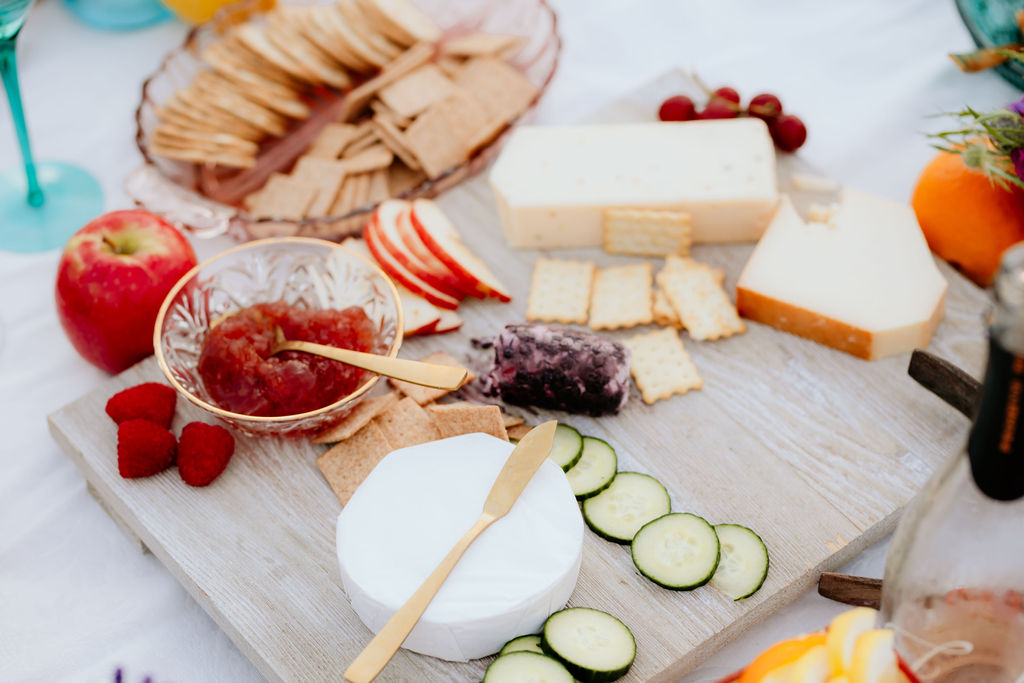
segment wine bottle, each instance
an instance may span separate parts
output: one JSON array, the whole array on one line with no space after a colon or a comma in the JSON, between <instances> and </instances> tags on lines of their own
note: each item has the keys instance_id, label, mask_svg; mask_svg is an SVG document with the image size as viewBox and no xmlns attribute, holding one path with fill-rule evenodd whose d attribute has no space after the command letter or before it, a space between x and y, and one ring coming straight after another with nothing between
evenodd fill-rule
<instances>
[{"instance_id":1,"label":"wine bottle","mask_svg":"<svg viewBox=\"0 0 1024 683\"><path fill-rule=\"evenodd\" d=\"M908 506L896 532L887 559L883 589L882 616L895 632L895 646L902 668L910 679L926 683L1012 683L1024 681L1024 244L1006 251L994 284L995 302L989 322L989 360L976 414L965 448L942 467Z\"/></svg>"}]
</instances>

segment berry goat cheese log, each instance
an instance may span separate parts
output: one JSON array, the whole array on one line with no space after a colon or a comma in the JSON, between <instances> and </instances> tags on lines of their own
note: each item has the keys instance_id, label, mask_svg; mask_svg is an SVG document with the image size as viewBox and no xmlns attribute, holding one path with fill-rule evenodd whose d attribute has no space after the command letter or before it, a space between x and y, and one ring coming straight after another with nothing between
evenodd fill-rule
<instances>
[{"instance_id":1,"label":"berry goat cheese log","mask_svg":"<svg viewBox=\"0 0 1024 683\"><path fill-rule=\"evenodd\" d=\"M505 402L596 416L617 413L627 401L629 392L630 353L627 347L613 340L585 332L543 324L508 324L494 340L495 361L488 379L491 391L496 391Z\"/></svg>"}]
</instances>

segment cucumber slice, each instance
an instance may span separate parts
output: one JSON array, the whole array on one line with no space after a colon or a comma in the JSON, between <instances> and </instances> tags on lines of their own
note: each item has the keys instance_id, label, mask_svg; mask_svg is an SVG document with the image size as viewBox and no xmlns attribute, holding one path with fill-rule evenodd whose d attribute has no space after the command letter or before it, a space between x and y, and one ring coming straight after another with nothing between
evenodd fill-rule
<instances>
[{"instance_id":1,"label":"cucumber slice","mask_svg":"<svg viewBox=\"0 0 1024 683\"><path fill-rule=\"evenodd\" d=\"M519 651L501 655L488 666L483 679L483 683L521 683L525 681L540 683L573 683L573 677L563 664L551 657L533 652Z\"/></svg>"},{"instance_id":2,"label":"cucumber slice","mask_svg":"<svg viewBox=\"0 0 1024 683\"><path fill-rule=\"evenodd\" d=\"M643 575L663 587L676 590L690 590L706 584L712 577L719 563L720 543L714 528L705 519L690 513L673 513L665 515L646 524L637 532L632 542L632 556L634 564Z\"/></svg>"},{"instance_id":3,"label":"cucumber slice","mask_svg":"<svg viewBox=\"0 0 1024 683\"><path fill-rule=\"evenodd\" d=\"M556 427L553 446L548 457L561 467L563 471L567 471L577 464L583 452L583 438L578 431L571 426L559 423Z\"/></svg>"},{"instance_id":4,"label":"cucumber slice","mask_svg":"<svg viewBox=\"0 0 1024 683\"><path fill-rule=\"evenodd\" d=\"M603 440L585 435L582 439L582 454L577 463L565 473L578 500L583 500L599 493L611 484L616 475L617 465L617 457L613 448Z\"/></svg>"},{"instance_id":5,"label":"cucumber slice","mask_svg":"<svg viewBox=\"0 0 1024 683\"><path fill-rule=\"evenodd\" d=\"M501 656L513 652L524 651L535 652L543 655L544 653L540 646L541 636L537 635L524 635L513 639L507 642L502 648L498 654Z\"/></svg>"},{"instance_id":6,"label":"cucumber slice","mask_svg":"<svg viewBox=\"0 0 1024 683\"><path fill-rule=\"evenodd\" d=\"M583 501L582 508L584 519L589 527L600 536L616 543L629 544L638 530L645 524L670 512L671 504L668 492L660 482L649 475L633 472L618 472L610 486L598 494Z\"/></svg>"},{"instance_id":7,"label":"cucumber slice","mask_svg":"<svg viewBox=\"0 0 1024 683\"><path fill-rule=\"evenodd\" d=\"M769 564L769 556L765 545L760 537L748 527L732 524L721 524L713 526L721 544L721 558L717 568L710 582L712 586L721 591L734 600L739 600L748 597L760 589L767 575Z\"/></svg>"},{"instance_id":8,"label":"cucumber slice","mask_svg":"<svg viewBox=\"0 0 1024 683\"><path fill-rule=\"evenodd\" d=\"M583 683L603 683L616 680L625 675L635 659L636 645L632 632L620 620L602 611L590 608L575 607L562 610L551 615L543 626L541 646L547 653L561 661L573 676Z\"/></svg>"}]
</instances>

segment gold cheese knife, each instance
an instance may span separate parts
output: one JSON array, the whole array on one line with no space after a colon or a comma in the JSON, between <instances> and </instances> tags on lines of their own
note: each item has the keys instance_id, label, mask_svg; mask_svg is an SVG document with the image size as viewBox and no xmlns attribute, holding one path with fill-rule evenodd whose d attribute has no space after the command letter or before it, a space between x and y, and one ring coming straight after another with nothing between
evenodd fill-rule
<instances>
[{"instance_id":1,"label":"gold cheese knife","mask_svg":"<svg viewBox=\"0 0 1024 683\"><path fill-rule=\"evenodd\" d=\"M508 513L537 470L548 456L552 448L557 421L549 421L534 428L522 438L508 458L497 477L485 502L479 518L406 602L392 617L357 657L344 673L344 678L352 683L370 683L391 659L411 632L448 576L468 547L488 526Z\"/></svg>"}]
</instances>

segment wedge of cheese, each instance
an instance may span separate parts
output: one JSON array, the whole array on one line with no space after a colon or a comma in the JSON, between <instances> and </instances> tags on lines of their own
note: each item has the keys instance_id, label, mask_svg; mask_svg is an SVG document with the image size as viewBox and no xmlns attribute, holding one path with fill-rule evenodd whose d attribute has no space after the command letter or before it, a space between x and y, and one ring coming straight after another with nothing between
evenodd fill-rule
<instances>
[{"instance_id":1,"label":"wedge of cheese","mask_svg":"<svg viewBox=\"0 0 1024 683\"><path fill-rule=\"evenodd\" d=\"M804 223L786 196L781 201L775 217L754 251L737 283L737 308L742 316L867 359L872 360L926 346L943 316L947 283L937 268L910 207L847 188L838 204L815 214L820 219Z\"/></svg>"},{"instance_id":2,"label":"wedge of cheese","mask_svg":"<svg viewBox=\"0 0 1024 683\"><path fill-rule=\"evenodd\" d=\"M778 199L774 146L764 122L755 118L667 123L519 127L511 136L489 175L509 245L522 248L594 247L603 244L603 209L622 208L684 211L691 216L694 242L730 242L757 241L769 223Z\"/></svg>"}]
</instances>

